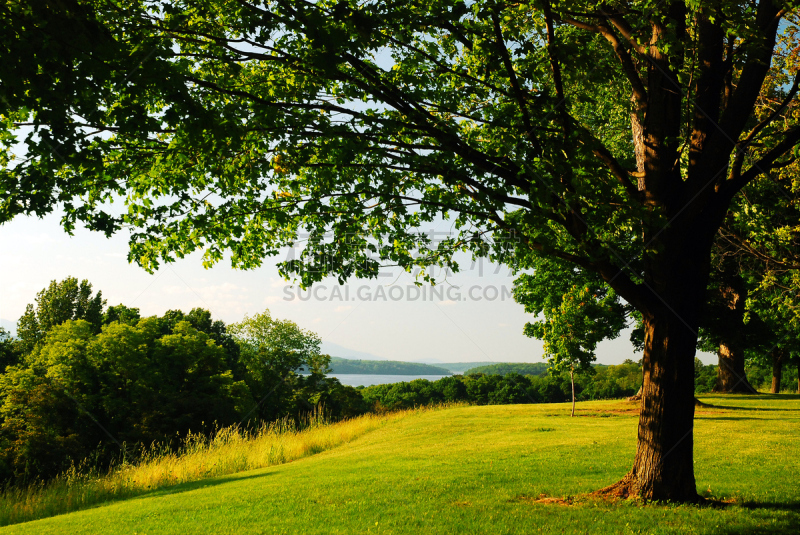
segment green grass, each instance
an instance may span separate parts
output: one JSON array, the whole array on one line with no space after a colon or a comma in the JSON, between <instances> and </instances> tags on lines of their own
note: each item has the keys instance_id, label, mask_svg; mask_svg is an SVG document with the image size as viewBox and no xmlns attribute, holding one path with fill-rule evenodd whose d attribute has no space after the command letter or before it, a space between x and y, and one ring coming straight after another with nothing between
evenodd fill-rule
<instances>
[{"instance_id":1,"label":"green grass","mask_svg":"<svg viewBox=\"0 0 800 535\"><path fill-rule=\"evenodd\" d=\"M698 409L695 430L696 474L699 491L734 504L723 507L664 505L644 505L634 501L610 502L586 499L579 496L613 482L627 472L635 451L636 417L629 402L588 402L579 404L578 418L569 418L568 404L466 407L415 413L398 419L333 449L287 464L188 483L100 507L4 528L7 533L128 533L151 534L228 533L500 533L794 534L800 529L800 395L719 396L707 395L701 399L714 407ZM578 498L570 505L535 503L541 495Z\"/></svg>"},{"instance_id":2,"label":"green grass","mask_svg":"<svg viewBox=\"0 0 800 535\"><path fill-rule=\"evenodd\" d=\"M65 473L45 483L21 488L11 487L0 493L0 526L34 520L84 509L100 504L127 499L178 485L285 463L304 458L346 443L379 427L412 414L430 410L440 410L445 406L435 406L412 410L398 411L386 414L369 414L333 424L326 421L321 411L310 414L300 426L287 419L272 423L251 431L244 431L236 426L220 429L212 437L190 434L178 451L166 450L156 444L144 453L136 463L113 467L104 473L74 467Z\"/></svg>"}]
</instances>

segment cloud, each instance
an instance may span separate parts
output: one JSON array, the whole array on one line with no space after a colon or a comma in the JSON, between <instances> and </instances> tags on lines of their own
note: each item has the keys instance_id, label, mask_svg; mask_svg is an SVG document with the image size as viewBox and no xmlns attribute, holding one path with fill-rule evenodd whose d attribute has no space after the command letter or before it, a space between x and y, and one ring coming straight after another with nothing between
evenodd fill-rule
<instances>
[{"instance_id":1,"label":"cloud","mask_svg":"<svg viewBox=\"0 0 800 535\"><path fill-rule=\"evenodd\" d=\"M282 278L270 277L269 280L269 286L272 288L282 288L285 286L291 285L291 281L287 281Z\"/></svg>"}]
</instances>

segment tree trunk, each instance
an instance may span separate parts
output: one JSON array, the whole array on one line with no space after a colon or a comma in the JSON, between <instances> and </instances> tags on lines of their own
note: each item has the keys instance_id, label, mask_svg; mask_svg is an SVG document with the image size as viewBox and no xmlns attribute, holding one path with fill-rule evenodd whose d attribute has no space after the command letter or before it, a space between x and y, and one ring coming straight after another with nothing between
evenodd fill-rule
<instances>
[{"instance_id":1,"label":"tree trunk","mask_svg":"<svg viewBox=\"0 0 800 535\"><path fill-rule=\"evenodd\" d=\"M597 493L622 497L637 496L647 499L685 502L698 500L693 467L693 427L695 400L694 395L693 367L696 341L696 335L676 318L665 321L651 320L645 322L645 341L644 378L638 432L638 443L633 468L621 481Z\"/></svg>"},{"instance_id":2,"label":"tree trunk","mask_svg":"<svg viewBox=\"0 0 800 535\"><path fill-rule=\"evenodd\" d=\"M718 373L717 382L714 392L725 393L757 393L756 389L752 387L746 376L744 349L735 339L730 339L720 342L718 353Z\"/></svg>"},{"instance_id":3,"label":"tree trunk","mask_svg":"<svg viewBox=\"0 0 800 535\"><path fill-rule=\"evenodd\" d=\"M800 361L799 359L797 363L798 373L798 386L797 393L800 394Z\"/></svg>"},{"instance_id":4,"label":"tree trunk","mask_svg":"<svg viewBox=\"0 0 800 535\"><path fill-rule=\"evenodd\" d=\"M571 382L572 394L572 408L571 417L574 417L575 413L575 395L574 374L574 370L571 366L570 373Z\"/></svg>"},{"instance_id":5,"label":"tree trunk","mask_svg":"<svg viewBox=\"0 0 800 535\"><path fill-rule=\"evenodd\" d=\"M781 348L775 348L771 351L772 363L772 382L770 392L776 394L780 392L780 388L782 377L782 370L785 351Z\"/></svg>"},{"instance_id":6,"label":"tree trunk","mask_svg":"<svg viewBox=\"0 0 800 535\"><path fill-rule=\"evenodd\" d=\"M647 301L643 302L644 330L643 380L638 429L637 449L632 469L618 482L596 493L621 497L637 496L647 500L667 500L677 502L696 502L702 500L697 493L693 462L694 387L694 364L701 311L708 281L710 241L692 243L685 239L694 229L680 230L664 244L663 251L647 259L652 262L646 272ZM679 235L684 242L673 241Z\"/></svg>"},{"instance_id":7,"label":"tree trunk","mask_svg":"<svg viewBox=\"0 0 800 535\"><path fill-rule=\"evenodd\" d=\"M718 376L714 392L727 393L756 393L756 390L752 387L747 379L745 369L744 340L744 322L745 304L747 297L747 289L741 276L737 273L726 273L725 282L720 286L719 290L724 306L725 312L719 329L723 331L718 350Z\"/></svg>"}]
</instances>

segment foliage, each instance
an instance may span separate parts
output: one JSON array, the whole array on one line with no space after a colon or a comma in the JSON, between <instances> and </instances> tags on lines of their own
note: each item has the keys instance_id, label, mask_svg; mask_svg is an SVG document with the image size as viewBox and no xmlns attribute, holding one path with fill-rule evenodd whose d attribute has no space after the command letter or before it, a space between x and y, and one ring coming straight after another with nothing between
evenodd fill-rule
<instances>
[{"instance_id":1,"label":"foliage","mask_svg":"<svg viewBox=\"0 0 800 535\"><path fill-rule=\"evenodd\" d=\"M746 367L747 378L752 385L760 391L764 392L768 392L771 387L773 372L771 363L765 365L760 363L763 359L751 359L748 363ZM781 377L780 392L793 393L800 393L800 367L794 362L784 363L784 369Z\"/></svg>"},{"instance_id":2,"label":"foliage","mask_svg":"<svg viewBox=\"0 0 800 535\"><path fill-rule=\"evenodd\" d=\"M191 433L206 434L217 428L247 421L256 428L265 423L289 417L298 423L311 411L325 411L325 417L336 419L363 414L367 409L358 391L324 375L329 372L329 357L319 354L319 336L300 329L292 322L272 319L268 311L228 327L204 309L168 310L162 317L141 317L138 309L120 305L105 308L100 291L93 297L90 283L69 278L38 293L36 310L30 305L19 325L29 327L23 340L14 340L4 331L0 332L0 355L5 372L0 377L0 480L25 484L52 477L70 468L72 463L87 463L99 469L115 461L130 462L137 459L147 445L156 442L169 449ZM309 370L306 376L295 373L301 368Z\"/></svg>"},{"instance_id":3,"label":"foliage","mask_svg":"<svg viewBox=\"0 0 800 535\"><path fill-rule=\"evenodd\" d=\"M439 1L420 4L323 2L294 9L282 3L244 4L231 10L225 0L185 0L181 2L133 3L120 10L81 0L65 11L10 9L9 28L20 29L20 40L8 48L33 63L75 65L73 76L62 73L59 101L45 99L36 70L18 68L5 90L12 112L8 135L29 119L41 133L26 140L32 158L6 170L3 181L4 219L19 213L46 213L59 200L69 197L65 226L80 220L109 233L124 224L140 229L133 237L132 257L146 267L204 248L208 264L219 260L229 248L235 265L255 266L282 245L292 244L300 228L312 233L300 258L282 265L306 285L329 274L375 276L378 258L403 265L452 264L452 253L463 248L513 264L516 247L567 260L599 275L638 309L653 310L639 281L665 242L664 223L685 204L663 196L667 183L716 212L702 231L712 234L735 192L778 161L797 142L797 131L777 129L786 108L776 109L747 141L762 141L741 162L755 166L735 169L723 188L697 188L717 162L728 162L734 141L765 107L755 104L760 89L779 97L791 65L777 61L769 71L772 48L735 48L736 60L725 58L728 77L706 75L693 57L710 44L693 33L704 24L745 42L778 31L764 21L792 16L773 7L775 17L726 7L716 14L692 3L646 7L633 2L620 13L591 15L592 7L504 5ZM640 124L649 102L661 95L703 95L712 79L733 89L744 72L747 83L731 100L703 102L732 143L719 145L706 120L675 97L643 126L653 138L648 154L631 139L630 92ZM80 20L76 49L97 53L97 62L66 56L51 48L36 56L32 32L55 29L60 16ZM653 51L623 29L628 8L654 24L671 19ZM453 215L457 235L437 245L415 228L440 214ZM659 55L658 64L678 92L644 76L650 53ZM113 194L124 194L130 210L114 217L101 203ZM68 148L69 158L59 159L40 137L51 137ZM666 154L679 176L655 172ZM652 174L635 185L629 175L643 172L635 152ZM126 176L125 182L84 180L86 175ZM19 184L42 181L34 197ZM793 25L782 27L781 38L791 41ZM103 135L80 134L79 123ZM85 38L100 25L102 40ZM45 168L56 178L43 181ZM480 239L497 232L494 242Z\"/></svg>"},{"instance_id":4,"label":"foliage","mask_svg":"<svg viewBox=\"0 0 800 535\"><path fill-rule=\"evenodd\" d=\"M491 365L500 363L492 361L474 361L476 362L437 363L435 365L446 369L455 374L462 374L472 368Z\"/></svg>"},{"instance_id":5,"label":"foliage","mask_svg":"<svg viewBox=\"0 0 800 535\"><path fill-rule=\"evenodd\" d=\"M25 353L31 352L36 344L43 339L50 330L68 320L84 319L91 325L94 332L99 332L103 321L103 308L106 302L102 297L102 292L98 291L96 295L92 296L92 285L85 279L79 282L75 277L68 277L60 282L53 280L48 287L39 292L36 297L36 305L28 304L25 312L18 322L17 334L21 341L22 349Z\"/></svg>"},{"instance_id":6,"label":"foliage","mask_svg":"<svg viewBox=\"0 0 800 535\"><path fill-rule=\"evenodd\" d=\"M4 328L0 327L0 370L4 370L7 366L15 364L19 362L21 350L19 342L7 331Z\"/></svg>"},{"instance_id":7,"label":"foliage","mask_svg":"<svg viewBox=\"0 0 800 535\"><path fill-rule=\"evenodd\" d=\"M620 302L615 292L603 281L595 275L576 268L571 268L564 263L534 255L532 259L533 274L522 274L514 283L514 300L524 305L526 313L544 314L543 320L525 324L523 330L524 334L544 341L544 357L549 359L549 373L569 372L574 416L575 390L575 373L586 374L594 371L590 364L596 359L594 352L598 343L607 338L616 338L625 324L624 319L627 307Z\"/></svg>"},{"instance_id":8,"label":"foliage","mask_svg":"<svg viewBox=\"0 0 800 535\"><path fill-rule=\"evenodd\" d=\"M227 365L234 373L238 377L244 374L240 360L240 349L238 344L228 331L228 327L220 320L213 320L210 311L200 308L194 308L187 315L179 310L167 310L160 320L160 329L165 334L171 334L176 324L182 321L186 321L194 328L208 335L218 345L225 350L225 356ZM138 317L138 310L132 309L136 311Z\"/></svg>"},{"instance_id":9,"label":"foliage","mask_svg":"<svg viewBox=\"0 0 800 535\"><path fill-rule=\"evenodd\" d=\"M367 374L390 375L448 375L452 372L444 368L420 363L416 363L393 361L376 361L349 359L335 357L331 357L330 365L332 369L331 373L340 374Z\"/></svg>"},{"instance_id":10,"label":"foliage","mask_svg":"<svg viewBox=\"0 0 800 535\"><path fill-rule=\"evenodd\" d=\"M161 335L158 318L144 318L134 326L114 322L103 327L99 334L94 334L92 325L84 320L69 320L51 330L31 354L25 355L24 364L10 367L0 378L2 397L0 433L2 478L24 482L55 476L75 462L97 454L99 465L120 454L124 442L132 445L171 440L189 433L207 431L215 424L228 425L237 422L253 402L244 381L236 381L225 367L224 351L204 334L184 322L177 324L172 334Z\"/></svg>"},{"instance_id":11,"label":"foliage","mask_svg":"<svg viewBox=\"0 0 800 535\"><path fill-rule=\"evenodd\" d=\"M141 318L140 313L138 308L130 308L122 304L114 306L109 306L104 312L102 322L104 326L114 322L133 326L136 325Z\"/></svg>"},{"instance_id":12,"label":"foliage","mask_svg":"<svg viewBox=\"0 0 800 535\"><path fill-rule=\"evenodd\" d=\"M246 373L248 385L257 403L252 416L269 421L287 414L298 414L315 409L310 399L324 392L332 380L325 378L325 374L329 372L330 357L320 353L321 340L315 333L301 329L293 321L273 319L268 311L250 317L246 316L241 322L229 325L228 329L240 348L240 361ZM301 375L299 371L307 371L308 375Z\"/></svg>"},{"instance_id":13,"label":"foliage","mask_svg":"<svg viewBox=\"0 0 800 535\"><path fill-rule=\"evenodd\" d=\"M598 343L607 338L614 339L625 325L624 318L629 308L623 305L614 291L601 279L586 271L571 267L563 261L533 256L526 265L534 270L532 274L522 274L515 280L513 292L515 300L524 306L525 312L537 315L543 314L545 319L524 325L524 334L544 341L545 358L549 358L550 368L557 373L571 369L587 371L595 358L594 352Z\"/></svg>"},{"instance_id":14,"label":"foliage","mask_svg":"<svg viewBox=\"0 0 800 535\"><path fill-rule=\"evenodd\" d=\"M697 358L695 358L695 392L699 394L713 391L717 383L717 376L718 374L716 365L705 365Z\"/></svg>"}]
</instances>

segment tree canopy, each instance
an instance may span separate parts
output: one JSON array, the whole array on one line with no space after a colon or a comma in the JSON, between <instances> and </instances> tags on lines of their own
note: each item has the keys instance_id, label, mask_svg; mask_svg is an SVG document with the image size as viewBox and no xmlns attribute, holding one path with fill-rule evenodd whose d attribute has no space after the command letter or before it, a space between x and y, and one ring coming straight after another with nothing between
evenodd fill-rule
<instances>
[{"instance_id":1,"label":"tree canopy","mask_svg":"<svg viewBox=\"0 0 800 535\"><path fill-rule=\"evenodd\" d=\"M25 312L18 322L17 333L23 347L23 351L31 351L38 342L52 329L68 320L82 319L87 321L95 332L99 332L103 319L103 308L107 302L102 298L102 291L92 296L92 285L85 279L79 282L76 277L68 277L60 282L53 280L48 287L40 291L36 297L36 307L32 304L27 305Z\"/></svg>"}]
</instances>

